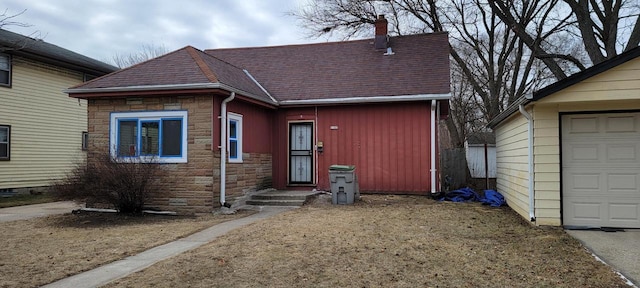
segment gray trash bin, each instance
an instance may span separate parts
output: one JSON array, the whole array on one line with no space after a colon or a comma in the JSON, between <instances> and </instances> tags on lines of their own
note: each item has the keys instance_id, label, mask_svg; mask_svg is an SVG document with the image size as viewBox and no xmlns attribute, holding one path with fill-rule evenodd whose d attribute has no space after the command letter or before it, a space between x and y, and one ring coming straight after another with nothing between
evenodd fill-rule
<instances>
[{"instance_id":1,"label":"gray trash bin","mask_svg":"<svg viewBox=\"0 0 640 288\"><path fill-rule=\"evenodd\" d=\"M355 166L349 165L332 165L329 169L329 176L332 195L332 204L353 204L355 200L358 200L360 196L359 191L359 187L357 181L357 176L355 172Z\"/></svg>"}]
</instances>

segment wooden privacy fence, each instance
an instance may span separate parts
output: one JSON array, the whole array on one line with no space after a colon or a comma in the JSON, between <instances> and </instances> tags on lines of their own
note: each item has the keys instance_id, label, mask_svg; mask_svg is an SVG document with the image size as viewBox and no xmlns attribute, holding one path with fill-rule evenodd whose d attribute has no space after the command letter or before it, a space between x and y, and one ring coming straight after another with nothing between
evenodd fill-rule
<instances>
[{"instance_id":1,"label":"wooden privacy fence","mask_svg":"<svg viewBox=\"0 0 640 288\"><path fill-rule=\"evenodd\" d=\"M455 148L451 149L446 149L440 152L440 164L442 171L441 170L442 187L445 192L451 190L463 187L467 185L467 166L465 150L464 148Z\"/></svg>"}]
</instances>

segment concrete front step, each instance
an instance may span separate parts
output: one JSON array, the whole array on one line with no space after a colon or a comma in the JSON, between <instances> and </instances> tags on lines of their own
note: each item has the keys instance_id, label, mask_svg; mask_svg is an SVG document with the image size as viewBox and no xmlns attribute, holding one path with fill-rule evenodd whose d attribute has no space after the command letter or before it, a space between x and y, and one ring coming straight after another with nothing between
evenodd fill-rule
<instances>
[{"instance_id":1,"label":"concrete front step","mask_svg":"<svg viewBox=\"0 0 640 288\"><path fill-rule=\"evenodd\" d=\"M248 205L261 206L301 206L304 204L305 200L255 200L251 199L253 200L249 200L245 203Z\"/></svg>"},{"instance_id":2,"label":"concrete front step","mask_svg":"<svg viewBox=\"0 0 640 288\"><path fill-rule=\"evenodd\" d=\"M302 206L308 200L315 196L319 192L315 191L277 191L274 190L270 191L252 195L249 200L245 201L247 205L262 206Z\"/></svg>"},{"instance_id":3,"label":"concrete front step","mask_svg":"<svg viewBox=\"0 0 640 288\"><path fill-rule=\"evenodd\" d=\"M253 195L251 200L299 200L303 201L307 200L308 195L295 195L279 194L263 193L265 194L261 194Z\"/></svg>"}]
</instances>

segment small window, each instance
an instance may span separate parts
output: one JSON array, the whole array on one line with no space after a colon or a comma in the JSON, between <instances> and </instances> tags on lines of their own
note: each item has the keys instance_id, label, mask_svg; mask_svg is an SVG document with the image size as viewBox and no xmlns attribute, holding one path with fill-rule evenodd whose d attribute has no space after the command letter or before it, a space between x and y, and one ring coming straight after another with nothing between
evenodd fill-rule
<instances>
[{"instance_id":1,"label":"small window","mask_svg":"<svg viewBox=\"0 0 640 288\"><path fill-rule=\"evenodd\" d=\"M10 160L10 139L11 129L9 125L0 125L0 160L4 160L5 161Z\"/></svg>"},{"instance_id":2,"label":"small window","mask_svg":"<svg viewBox=\"0 0 640 288\"><path fill-rule=\"evenodd\" d=\"M98 77L98 76L90 74L88 74L84 73L83 76L83 82L86 82L94 79Z\"/></svg>"},{"instance_id":3,"label":"small window","mask_svg":"<svg viewBox=\"0 0 640 288\"><path fill-rule=\"evenodd\" d=\"M160 111L158 112L134 112L112 113L110 130L111 154L120 158L128 158L137 157L153 159L161 163L187 163L187 143L186 139L187 131L187 111Z\"/></svg>"},{"instance_id":4,"label":"small window","mask_svg":"<svg viewBox=\"0 0 640 288\"><path fill-rule=\"evenodd\" d=\"M9 55L5 54L0 54L0 86L10 86L11 84L11 58Z\"/></svg>"},{"instance_id":5,"label":"small window","mask_svg":"<svg viewBox=\"0 0 640 288\"><path fill-rule=\"evenodd\" d=\"M238 163L242 163L242 115L233 113L229 113L228 120L228 125L227 129L228 135L228 154L229 162Z\"/></svg>"},{"instance_id":6,"label":"small window","mask_svg":"<svg viewBox=\"0 0 640 288\"><path fill-rule=\"evenodd\" d=\"M84 131L86 132L82 132L82 149L83 151L87 151L88 149L88 144L89 136L88 132Z\"/></svg>"}]
</instances>

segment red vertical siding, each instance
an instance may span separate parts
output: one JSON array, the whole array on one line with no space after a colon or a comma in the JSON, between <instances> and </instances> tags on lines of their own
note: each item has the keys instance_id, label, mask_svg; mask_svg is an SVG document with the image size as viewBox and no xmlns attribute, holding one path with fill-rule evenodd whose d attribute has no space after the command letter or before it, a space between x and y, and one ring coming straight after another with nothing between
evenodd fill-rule
<instances>
[{"instance_id":1,"label":"red vertical siding","mask_svg":"<svg viewBox=\"0 0 640 288\"><path fill-rule=\"evenodd\" d=\"M271 109L265 108L241 101L233 101L228 104L227 111L243 115L242 116L243 130L243 153L271 153L273 143L271 130L273 126L275 111Z\"/></svg>"},{"instance_id":2,"label":"red vertical siding","mask_svg":"<svg viewBox=\"0 0 640 288\"><path fill-rule=\"evenodd\" d=\"M239 100L233 100L227 104L227 112L231 112L242 115L243 123L243 153L271 153L273 149L273 134L271 130L274 126L275 110L255 105ZM214 97L213 113L214 117L213 122L214 126L213 138L214 148L219 150L220 142L220 115L221 103L225 97Z\"/></svg>"},{"instance_id":3,"label":"red vertical siding","mask_svg":"<svg viewBox=\"0 0 640 288\"><path fill-rule=\"evenodd\" d=\"M284 109L280 108L276 113L275 125L272 129L274 137L273 142L273 184L275 189L287 189L288 173L288 147L289 143L288 126L291 121L302 121L315 122L315 108L292 108ZM314 136L314 141L317 139L315 134ZM314 122L314 133L316 127ZM313 168L315 170L315 164Z\"/></svg>"},{"instance_id":4,"label":"red vertical siding","mask_svg":"<svg viewBox=\"0 0 640 288\"><path fill-rule=\"evenodd\" d=\"M430 102L369 105L356 105L333 107L317 107L317 130L316 141L324 142L324 153L317 153L318 167L317 189L329 190L328 167L333 164L356 165L361 191L385 193L407 193L422 194L430 191ZM277 115L274 145L274 186L281 189L287 187L287 147L288 143L287 126L289 121L298 120L316 121L314 108L296 108L294 109L282 109ZM338 126L334 131L330 126Z\"/></svg>"}]
</instances>

